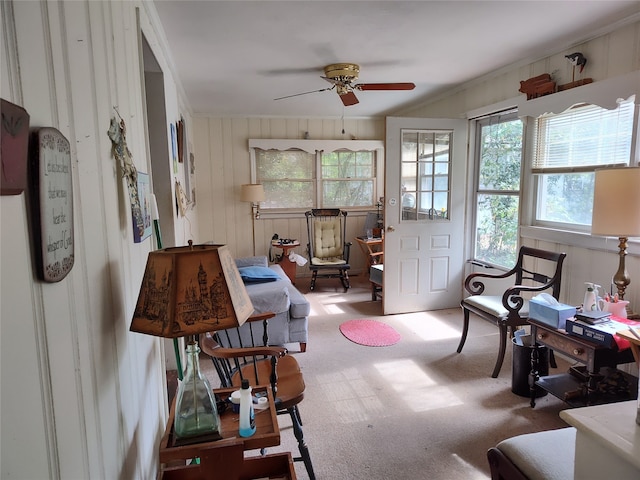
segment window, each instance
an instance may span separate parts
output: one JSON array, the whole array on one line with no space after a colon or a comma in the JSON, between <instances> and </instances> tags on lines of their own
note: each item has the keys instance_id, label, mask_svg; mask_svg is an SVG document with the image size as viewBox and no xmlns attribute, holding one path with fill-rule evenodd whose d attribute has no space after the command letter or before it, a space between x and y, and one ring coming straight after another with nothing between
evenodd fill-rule
<instances>
[{"instance_id":1,"label":"window","mask_svg":"<svg viewBox=\"0 0 640 480\"><path fill-rule=\"evenodd\" d=\"M633 96L628 100L620 102L616 109L610 110L594 105L579 105L559 114L543 115L536 120L535 145L532 172L536 177L536 199L535 218L537 224L559 226L570 229L587 231L591 225L594 179L594 169L607 166L626 165L630 162L633 125L634 105Z\"/></svg>"},{"instance_id":2,"label":"window","mask_svg":"<svg viewBox=\"0 0 640 480\"><path fill-rule=\"evenodd\" d=\"M383 150L383 141L289 140L250 140L250 147L252 163L252 182L263 184L266 200L260 204L263 213L291 210L306 210L312 208L350 208L366 210L374 208L382 188L382 178L378 178L378 172L382 172Z\"/></svg>"},{"instance_id":3,"label":"window","mask_svg":"<svg viewBox=\"0 0 640 480\"><path fill-rule=\"evenodd\" d=\"M255 155L256 159L256 183L263 183L266 201L262 204L262 209L290 208L292 206L307 208L313 207L313 200L315 196L315 155L301 150L288 150L284 151L256 149Z\"/></svg>"},{"instance_id":4,"label":"window","mask_svg":"<svg viewBox=\"0 0 640 480\"><path fill-rule=\"evenodd\" d=\"M515 112L506 112L477 120L476 137L475 163L478 167L476 183L475 232L475 248L474 257L478 260L491 264L511 268L516 262L518 242L519 207L521 177L523 124Z\"/></svg>"},{"instance_id":5,"label":"window","mask_svg":"<svg viewBox=\"0 0 640 480\"><path fill-rule=\"evenodd\" d=\"M450 183L449 175L451 158L452 132L447 131L403 130L402 135L401 184L402 196L402 221L412 221L444 219L449 219Z\"/></svg>"},{"instance_id":6,"label":"window","mask_svg":"<svg viewBox=\"0 0 640 480\"><path fill-rule=\"evenodd\" d=\"M321 154L322 207L372 207L375 202L375 185L376 169L374 152L370 151L338 151Z\"/></svg>"}]
</instances>

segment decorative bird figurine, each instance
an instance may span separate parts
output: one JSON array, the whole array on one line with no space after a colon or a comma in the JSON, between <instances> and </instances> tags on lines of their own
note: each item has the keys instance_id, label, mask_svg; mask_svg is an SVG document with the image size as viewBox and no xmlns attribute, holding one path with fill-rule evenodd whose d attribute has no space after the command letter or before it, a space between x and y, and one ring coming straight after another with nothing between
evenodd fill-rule
<instances>
[{"instance_id":1,"label":"decorative bird figurine","mask_svg":"<svg viewBox=\"0 0 640 480\"><path fill-rule=\"evenodd\" d=\"M586 58L583 54L579 52L576 52L565 56L570 62L574 67L579 66L580 68L579 73L582 73L587 62Z\"/></svg>"}]
</instances>

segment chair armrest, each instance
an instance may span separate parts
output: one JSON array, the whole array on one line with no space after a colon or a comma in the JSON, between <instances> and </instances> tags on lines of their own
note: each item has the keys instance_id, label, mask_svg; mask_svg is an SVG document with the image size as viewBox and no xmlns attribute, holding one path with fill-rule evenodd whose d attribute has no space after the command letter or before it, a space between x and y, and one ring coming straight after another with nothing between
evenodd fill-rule
<instances>
[{"instance_id":1,"label":"chair armrest","mask_svg":"<svg viewBox=\"0 0 640 480\"><path fill-rule=\"evenodd\" d=\"M469 274L466 278L464 284L465 289L472 295L479 295L484 292L485 286L483 282L475 279L479 279L478 278L491 280L494 279L503 279L515 275L516 271L516 267L510 270L501 274L493 274L478 272Z\"/></svg>"},{"instance_id":2,"label":"chair armrest","mask_svg":"<svg viewBox=\"0 0 640 480\"><path fill-rule=\"evenodd\" d=\"M262 313L254 314L249 317L246 321L247 322L263 321L273 317L276 315L274 312L264 312Z\"/></svg>"},{"instance_id":3,"label":"chair armrest","mask_svg":"<svg viewBox=\"0 0 640 480\"><path fill-rule=\"evenodd\" d=\"M524 299L520 294L523 292L540 292L553 287L554 282L550 282L539 286L515 285L507 289L502 296L502 304L509 312L509 318L513 315L518 316L520 310L524 304Z\"/></svg>"},{"instance_id":4,"label":"chair armrest","mask_svg":"<svg viewBox=\"0 0 640 480\"><path fill-rule=\"evenodd\" d=\"M277 346L257 347L229 348L223 347L219 345L208 331L206 334L200 337L200 347L202 351L212 357L219 358L232 358L256 356L260 356L260 355L281 357L285 356L288 352L286 348Z\"/></svg>"}]
</instances>

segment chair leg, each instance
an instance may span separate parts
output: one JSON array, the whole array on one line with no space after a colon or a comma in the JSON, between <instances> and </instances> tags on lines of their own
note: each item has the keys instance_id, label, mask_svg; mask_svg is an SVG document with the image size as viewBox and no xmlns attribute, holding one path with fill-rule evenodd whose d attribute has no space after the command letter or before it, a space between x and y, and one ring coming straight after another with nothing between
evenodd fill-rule
<instances>
[{"instance_id":1,"label":"chair leg","mask_svg":"<svg viewBox=\"0 0 640 480\"><path fill-rule=\"evenodd\" d=\"M461 353L467 337L469 325L469 317L470 313L468 309L463 308L464 318L463 328L461 337L460 342L457 348L457 353Z\"/></svg>"},{"instance_id":2,"label":"chair leg","mask_svg":"<svg viewBox=\"0 0 640 480\"><path fill-rule=\"evenodd\" d=\"M312 273L310 288L311 292L312 291L314 290L317 276L317 270L314 270Z\"/></svg>"},{"instance_id":3,"label":"chair leg","mask_svg":"<svg viewBox=\"0 0 640 480\"><path fill-rule=\"evenodd\" d=\"M503 324L499 324L500 336L500 343L498 357L492 374L492 378L497 378L501 369L503 363L506 350L507 332L507 326Z\"/></svg>"},{"instance_id":4,"label":"chair leg","mask_svg":"<svg viewBox=\"0 0 640 480\"><path fill-rule=\"evenodd\" d=\"M345 290L345 293L350 287L350 283L347 271L341 269L340 274L340 278L343 286Z\"/></svg>"},{"instance_id":5,"label":"chair leg","mask_svg":"<svg viewBox=\"0 0 640 480\"><path fill-rule=\"evenodd\" d=\"M297 406L292 406L288 411L292 420L292 424L295 436L298 441L298 445L302 460L304 463L310 480L315 480L315 475L308 448L304 440L301 422L299 412Z\"/></svg>"},{"instance_id":6,"label":"chair leg","mask_svg":"<svg viewBox=\"0 0 640 480\"><path fill-rule=\"evenodd\" d=\"M300 352L302 353L306 352L307 343L305 342L300 342Z\"/></svg>"}]
</instances>

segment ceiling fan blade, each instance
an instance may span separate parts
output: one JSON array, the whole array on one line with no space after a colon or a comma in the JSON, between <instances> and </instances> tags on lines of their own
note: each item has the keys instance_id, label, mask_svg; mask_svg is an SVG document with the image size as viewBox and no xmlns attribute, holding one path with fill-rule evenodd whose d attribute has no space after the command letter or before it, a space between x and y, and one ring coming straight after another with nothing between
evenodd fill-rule
<instances>
[{"instance_id":1,"label":"ceiling fan blade","mask_svg":"<svg viewBox=\"0 0 640 480\"><path fill-rule=\"evenodd\" d=\"M308 94L321 92L329 90L331 90L335 87L329 87L327 88L305 92L294 94L273 99L275 100L279 100L294 97Z\"/></svg>"},{"instance_id":2,"label":"ceiling fan blade","mask_svg":"<svg viewBox=\"0 0 640 480\"><path fill-rule=\"evenodd\" d=\"M363 91L372 90L412 90L416 87L414 83L368 83L364 84L356 84L353 88Z\"/></svg>"},{"instance_id":3,"label":"ceiling fan blade","mask_svg":"<svg viewBox=\"0 0 640 480\"><path fill-rule=\"evenodd\" d=\"M359 103L359 101L356 96L352 91L340 95L340 97L345 107L346 106L351 106Z\"/></svg>"}]
</instances>

